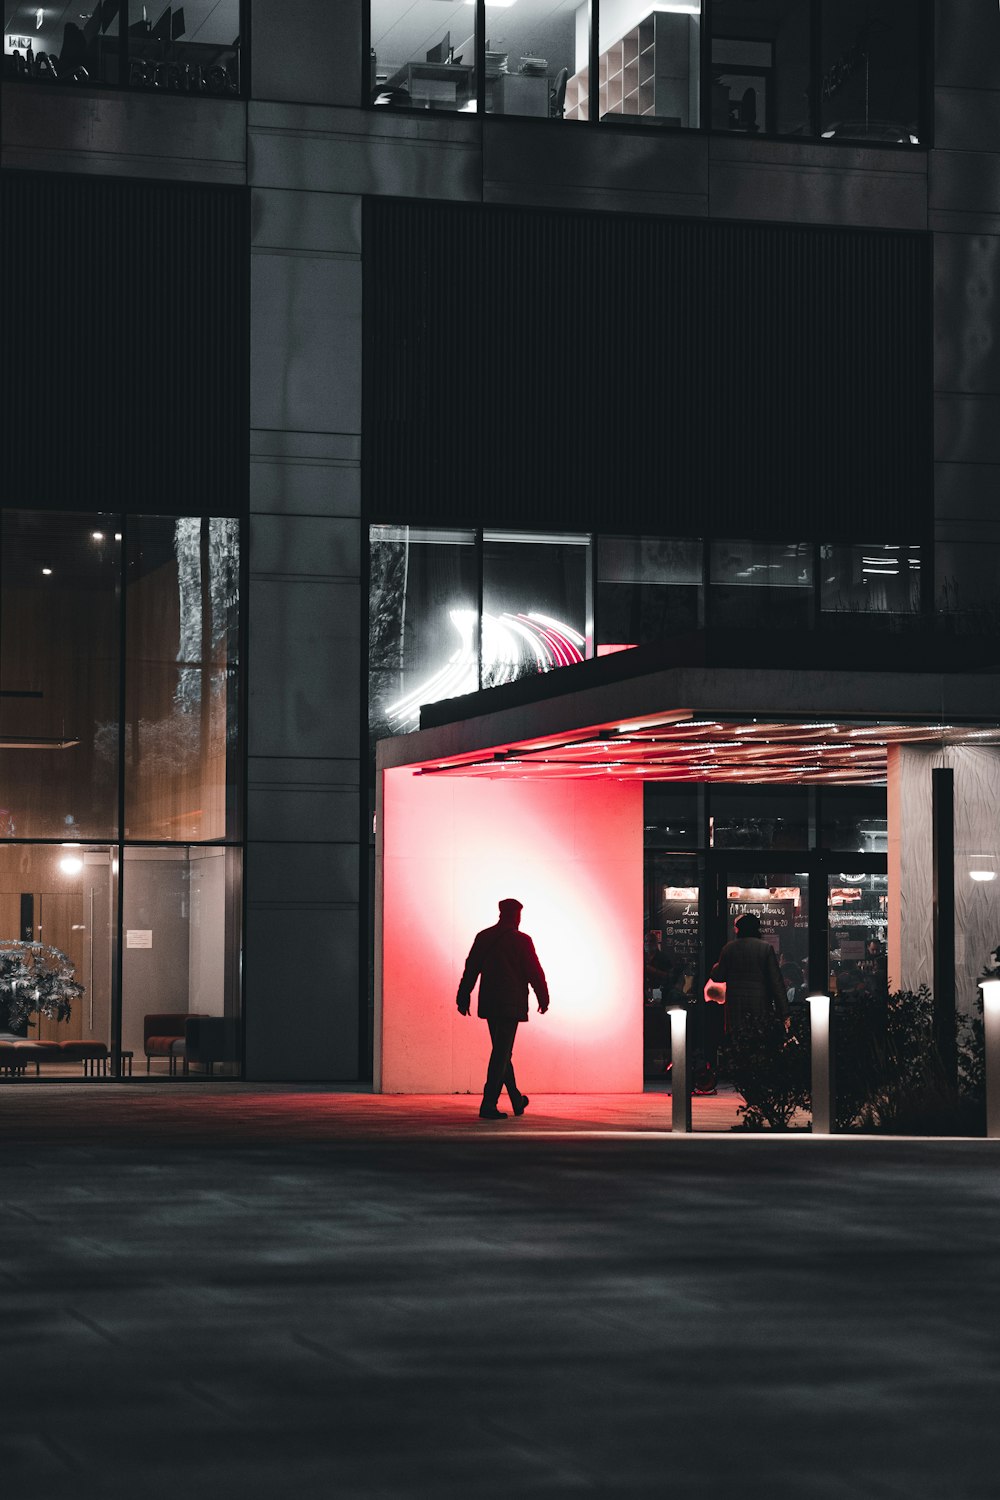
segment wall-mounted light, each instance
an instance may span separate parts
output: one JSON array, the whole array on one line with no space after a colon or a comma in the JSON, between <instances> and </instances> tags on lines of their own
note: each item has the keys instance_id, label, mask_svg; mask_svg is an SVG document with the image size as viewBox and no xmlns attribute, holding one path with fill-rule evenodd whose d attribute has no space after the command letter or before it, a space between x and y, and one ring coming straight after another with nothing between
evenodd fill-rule
<instances>
[{"instance_id":1,"label":"wall-mounted light","mask_svg":"<svg viewBox=\"0 0 1000 1500\"><path fill-rule=\"evenodd\" d=\"M105 538L105 534L100 531L95 531L91 533L93 541L102 542Z\"/></svg>"},{"instance_id":2,"label":"wall-mounted light","mask_svg":"<svg viewBox=\"0 0 1000 1500\"><path fill-rule=\"evenodd\" d=\"M52 576L52 569L48 567L43 567L41 571L42 571L43 576Z\"/></svg>"},{"instance_id":3,"label":"wall-mounted light","mask_svg":"<svg viewBox=\"0 0 1000 1500\"><path fill-rule=\"evenodd\" d=\"M994 856L988 855L972 855L969 860L969 875L972 880L978 882L988 882L996 879L996 862Z\"/></svg>"},{"instance_id":4,"label":"wall-mounted light","mask_svg":"<svg viewBox=\"0 0 1000 1500\"><path fill-rule=\"evenodd\" d=\"M83 860L78 856L67 856L59 861L59 868L62 873L68 876L75 876L80 874L84 867Z\"/></svg>"}]
</instances>

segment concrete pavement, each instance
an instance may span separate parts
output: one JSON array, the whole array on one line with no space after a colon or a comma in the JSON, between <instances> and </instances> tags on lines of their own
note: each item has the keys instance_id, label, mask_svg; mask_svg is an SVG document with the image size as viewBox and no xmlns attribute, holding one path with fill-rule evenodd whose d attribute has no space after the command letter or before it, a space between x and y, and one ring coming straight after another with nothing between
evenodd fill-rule
<instances>
[{"instance_id":1,"label":"concrete pavement","mask_svg":"<svg viewBox=\"0 0 1000 1500\"><path fill-rule=\"evenodd\" d=\"M481 1126L472 1099L384 1099L338 1091L137 1083L131 1086L16 1084L0 1087L3 1346L0 1481L9 1500L73 1497L484 1496L651 1495L977 1500L1000 1490L1000 1143L720 1136L674 1140L660 1132L669 1100L534 1099L523 1121Z\"/></svg>"}]
</instances>

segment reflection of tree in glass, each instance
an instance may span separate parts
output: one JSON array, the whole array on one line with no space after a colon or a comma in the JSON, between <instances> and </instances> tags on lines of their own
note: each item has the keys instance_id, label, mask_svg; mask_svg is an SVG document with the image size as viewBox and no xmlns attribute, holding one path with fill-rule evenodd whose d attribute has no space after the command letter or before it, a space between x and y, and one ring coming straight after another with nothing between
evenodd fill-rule
<instances>
[{"instance_id":1,"label":"reflection of tree in glass","mask_svg":"<svg viewBox=\"0 0 1000 1500\"><path fill-rule=\"evenodd\" d=\"M181 517L175 524L175 546L177 562L180 628L177 659L181 666L175 697L178 706L187 713L196 710L200 704L202 674L221 656L221 665L226 665L228 639L237 610L239 570L239 522L232 518ZM212 694L217 697L224 689L224 674L210 673Z\"/></svg>"}]
</instances>

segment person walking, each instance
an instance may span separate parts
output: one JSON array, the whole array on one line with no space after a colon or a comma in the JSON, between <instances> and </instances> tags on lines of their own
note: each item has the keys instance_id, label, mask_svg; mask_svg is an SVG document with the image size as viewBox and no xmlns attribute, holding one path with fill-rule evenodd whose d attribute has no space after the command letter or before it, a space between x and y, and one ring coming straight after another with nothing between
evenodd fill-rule
<instances>
[{"instance_id":1,"label":"person walking","mask_svg":"<svg viewBox=\"0 0 1000 1500\"><path fill-rule=\"evenodd\" d=\"M726 983L726 1031L734 1034L748 1017L776 1017L787 1032L791 1025L786 986L782 978L774 948L760 936L761 930L759 918L753 913L744 913L735 922L736 938L725 944L711 972L711 980Z\"/></svg>"},{"instance_id":2,"label":"person walking","mask_svg":"<svg viewBox=\"0 0 1000 1500\"><path fill-rule=\"evenodd\" d=\"M473 942L457 992L456 1004L461 1015L470 1015L472 990L479 979L478 1016L488 1022L492 1046L479 1118L494 1120L508 1117L498 1107L499 1094L505 1086L515 1115L522 1115L530 1100L517 1087L511 1060L518 1024L528 1020L528 985L535 991L540 1015L549 1008L549 990L531 938L519 930L523 904L512 897L499 901L499 919L496 925L478 932Z\"/></svg>"}]
</instances>

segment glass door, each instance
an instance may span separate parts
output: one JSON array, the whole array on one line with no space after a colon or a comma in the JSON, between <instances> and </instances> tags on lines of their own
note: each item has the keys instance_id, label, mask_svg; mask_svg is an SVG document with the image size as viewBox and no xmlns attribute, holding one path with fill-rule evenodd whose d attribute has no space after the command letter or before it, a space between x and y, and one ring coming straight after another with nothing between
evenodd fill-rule
<instances>
[{"instance_id":1,"label":"glass door","mask_svg":"<svg viewBox=\"0 0 1000 1500\"><path fill-rule=\"evenodd\" d=\"M714 904L714 932L710 929L706 963L711 968L725 942L735 938L737 918L745 914L754 914L760 922L761 936L774 948L791 1003L802 1001L809 991L810 939L809 872L745 866L727 863L717 874L717 895Z\"/></svg>"}]
</instances>

